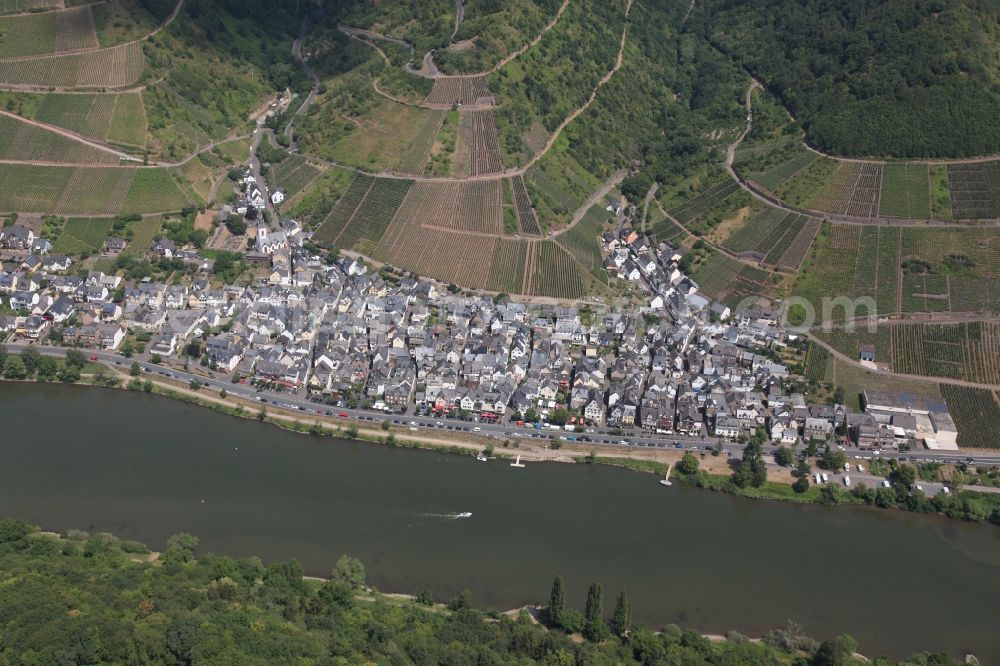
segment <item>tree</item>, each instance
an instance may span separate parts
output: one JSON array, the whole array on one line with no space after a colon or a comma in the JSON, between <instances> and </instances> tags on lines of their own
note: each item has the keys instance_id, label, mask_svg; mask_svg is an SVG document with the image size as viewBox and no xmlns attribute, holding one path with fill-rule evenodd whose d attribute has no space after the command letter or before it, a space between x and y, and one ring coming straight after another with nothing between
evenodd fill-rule
<instances>
[{"instance_id":1,"label":"tree","mask_svg":"<svg viewBox=\"0 0 1000 666\"><path fill-rule=\"evenodd\" d=\"M611 623L611 629L618 637L624 637L630 628L631 622L631 608L625 591L623 589L619 594L616 604Z\"/></svg>"},{"instance_id":2,"label":"tree","mask_svg":"<svg viewBox=\"0 0 1000 666\"><path fill-rule=\"evenodd\" d=\"M66 357L65 361L67 365L75 367L82 370L82 369L86 364L87 360L85 355L81 351L72 349L66 352Z\"/></svg>"},{"instance_id":3,"label":"tree","mask_svg":"<svg viewBox=\"0 0 1000 666\"><path fill-rule=\"evenodd\" d=\"M828 640L821 643L811 662L813 666L847 666L854 663L853 656L857 649L857 642L851 637L847 635L841 635L834 639Z\"/></svg>"},{"instance_id":4,"label":"tree","mask_svg":"<svg viewBox=\"0 0 1000 666\"><path fill-rule=\"evenodd\" d=\"M130 375L134 377L140 376L141 372L141 365L137 362L133 362L130 367Z\"/></svg>"},{"instance_id":5,"label":"tree","mask_svg":"<svg viewBox=\"0 0 1000 666\"><path fill-rule=\"evenodd\" d=\"M226 399L228 395L226 388L221 388L219 392L219 397L222 399Z\"/></svg>"},{"instance_id":6,"label":"tree","mask_svg":"<svg viewBox=\"0 0 1000 666\"><path fill-rule=\"evenodd\" d=\"M785 467L790 466L794 460L794 456L791 450L784 446L779 446L775 453L775 460L778 465Z\"/></svg>"},{"instance_id":7,"label":"tree","mask_svg":"<svg viewBox=\"0 0 1000 666\"><path fill-rule=\"evenodd\" d=\"M470 609L472 605L471 601L472 597L470 590L464 589L461 593L450 601L448 605L448 608L453 611L457 611Z\"/></svg>"},{"instance_id":8,"label":"tree","mask_svg":"<svg viewBox=\"0 0 1000 666\"><path fill-rule=\"evenodd\" d=\"M58 373L57 378L58 376L59 381L66 383L71 383L79 381L81 376L80 367L67 362Z\"/></svg>"},{"instance_id":9,"label":"tree","mask_svg":"<svg viewBox=\"0 0 1000 666\"><path fill-rule=\"evenodd\" d=\"M23 380L29 375L24 363L20 356L10 355L5 362L3 372L5 378L11 380Z\"/></svg>"},{"instance_id":10,"label":"tree","mask_svg":"<svg viewBox=\"0 0 1000 666\"><path fill-rule=\"evenodd\" d=\"M585 609L583 634L586 639L592 642L599 642L607 638L608 630L603 618L603 598L602 587L600 583L595 582L590 585Z\"/></svg>"},{"instance_id":11,"label":"tree","mask_svg":"<svg viewBox=\"0 0 1000 666\"><path fill-rule=\"evenodd\" d=\"M801 475L792 485L793 490L797 493L803 493L807 491L810 485L807 475Z\"/></svg>"},{"instance_id":12,"label":"tree","mask_svg":"<svg viewBox=\"0 0 1000 666\"><path fill-rule=\"evenodd\" d=\"M833 448L827 445L820 460L820 466L830 471L842 469L847 460L845 452Z\"/></svg>"},{"instance_id":13,"label":"tree","mask_svg":"<svg viewBox=\"0 0 1000 666\"><path fill-rule=\"evenodd\" d=\"M179 533L168 538L167 547L164 556L164 560L169 563L185 563L193 561L194 551L199 542L198 538L188 533Z\"/></svg>"},{"instance_id":14,"label":"tree","mask_svg":"<svg viewBox=\"0 0 1000 666\"><path fill-rule=\"evenodd\" d=\"M677 465L677 470L681 473L687 475L692 475L698 472L700 463L697 457L689 451L685 453L680 461Z\"/></svg>"},{"instance_id":15,"label":"tree","mask_svg":"<svg viewBox=\"0 0 1000 666\"><path fill-rule=\"evenodd\" d=\"M754 437L744 448L741 464L733 474L731 480L737 486L742 488L763 486L767 479L766 466L764 462L762 448L758 438Z\"/></svg>"},{"instance_id":16,"label":"tree","mask_svg":"<svg viewBox=\"0 0 1000 666\"><path fill-rule=\"evenodd\" d=\"M55 359L49 356L41 356L38 361L38 365L36 370L38 379L44 381L50 381L56 378L58 373L58 365Z\"/></svg>"},{"instance_id":17,"label":"tree","mask_svg":"<svg viewBox=\"0 0 1000 666\"><path fill-rule=\"evenodd\" d=\"M547 611L549 622L554 626L561 627L563 616L565 609L565 596L562 576L556 576L553 581L550 593L550 600Z\"/></svg>"},{"instance_id":18,"label":"tree","mask_svg":"<svg viewBox=\"0 0 1000 666\"><path fill-rule=\"evenodd\" d=\"M355 558L343 554L338 560L335 566L332 574L332 578L349 585L354 589L358 589L364 586L365 582L365 568L362 562Z\"/></svg>"},{"instance_id":19,"label":"tree","mask_svg":"<svg viewBox=\"0 0 1000 666\"><path fill-rule=\"evenodd\" d=\"M22 351L20 355L26 369L28 375L32 375L36 372L40 358L40 354L35 347L28 347Z\"/></svg>"},{"instance_id":20,"label":"tree","mask_svg":"<svg viewBox=\"0 0 1000 666\"><path fill-rule=\"evenodd\" d=\"M893 485L903 488L908 488L913 485L916 479L916 469L910 465L900 464L890 473L889 478Z\"/></svg>"},{"instance_id":21,"label":"tree","mask_svg":"<svg viewBox=\"0 0 1000 666\"><path fill-rule=\"evenodd\" d=\"M808 476L811 472L811 465L807 460L803 458L799 462L796 467L796 475L800 476Z\"/></svg>"}]
</instances>

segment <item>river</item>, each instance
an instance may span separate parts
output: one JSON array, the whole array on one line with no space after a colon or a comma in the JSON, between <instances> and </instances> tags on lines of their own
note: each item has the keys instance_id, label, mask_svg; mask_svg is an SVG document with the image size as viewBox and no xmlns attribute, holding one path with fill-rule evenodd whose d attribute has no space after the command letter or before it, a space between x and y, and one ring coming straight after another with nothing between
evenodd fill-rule
<instances>
[{"instance_id":1,"label":"river","mask_svg":"<svg viewBox=\"0 0 1000 666\"><path fill-rule=\"evenodd\" d=\"M820 639L844 632L857 637L864 653L902 655L921 650L977 653L987 664L1000 662L1000 528L850 506L833 508L748 500L681 486L664 488L651 476L600 466L531 463L515 470L504 463L300 435L152 395L61 385L0 384L0 516L17 516L47 529L105 531L161 548L170 535L184 530L201 538L201 550L240 556L258 555L266 561L297 558L308 574L326 576L341 553L363 560L370 583L387 592L430 591L443 600L468 587L477 605L501 609L545 601L553 575L563 574L571 602L581 608L589 582L602 581L609 607L620 588L628 591L635 619L658 628L671 621L706 632L740 631L755 636L792 618Z\"/></svg>"}]
</instances>

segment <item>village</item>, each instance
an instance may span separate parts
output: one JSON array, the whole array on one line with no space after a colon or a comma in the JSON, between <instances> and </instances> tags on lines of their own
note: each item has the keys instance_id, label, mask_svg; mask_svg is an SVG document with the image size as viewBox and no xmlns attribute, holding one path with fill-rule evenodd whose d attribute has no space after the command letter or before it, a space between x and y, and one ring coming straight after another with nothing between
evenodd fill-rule
<instances>
[{"instance_id":1,"label":"village","mask_svg":"<svg viewBox=\"0 0 1000 666\"><path fill-rule=\"evenodd\" d=\"M333 256L324 259L306 247L310 234L293 220L280 218L270 206L282 200L248 170L240 182L241 198L224 213L247 217L254 240L242 259L260 273L253 285L223 284L213 275L214 262L162 236L143 251L151 260L178 260L191 267L191 278L181 281L129 280L95 270L75 272L70 258L53 254L50 242L18 223L0 229L3 267L0 277L0 332L8 341L114 351L165 366L190 367L268 391L307 396L315 403L387 414L410 414L581 433L599 432L625 438L608 440L581 435L583 441L626 443L638 433L666 442L676 436L707 442L741 442L760 432L775 445L808 444L850 446L864 450L957 449L957 431L944 402L866 391L861 413L837 404L810 404L783 359L795 354L800 338L781 328L780 303L760 304L737 313L703 295L695 282L681 271L679 249L665 242L657 245L631 228L618 200L608 204L620 223L601 238L607 269L634 283L644 302L617 306L525 303L506 296L463 293L455 287L384 269L375 271L359 257ZM115 257L129 246L124 238L110 237L104 254Z\"/></svg>"}]
</instances>

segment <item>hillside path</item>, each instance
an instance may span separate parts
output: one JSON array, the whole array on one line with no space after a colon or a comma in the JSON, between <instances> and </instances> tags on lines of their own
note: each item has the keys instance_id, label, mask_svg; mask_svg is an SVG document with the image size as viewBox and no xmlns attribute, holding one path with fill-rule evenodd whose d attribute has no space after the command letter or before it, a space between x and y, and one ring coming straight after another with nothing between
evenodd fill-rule
<instances>
[{"instance_id":1,"label":"hillside path","mask_svg":"<svg viewBox=\"0 0 1000 666\"><path fill-rule=\"evenodd\" d=\"M133 155L115 149L105 144L94 141L74 132L63 128L20 116L7 111L0 109L0 115L11 118L23 123L43 129L68 139L98 150L115 155L121 160L136 162L143 161ZM80 163L86 167L87 163Z\"/></svg>"}]
</instances>

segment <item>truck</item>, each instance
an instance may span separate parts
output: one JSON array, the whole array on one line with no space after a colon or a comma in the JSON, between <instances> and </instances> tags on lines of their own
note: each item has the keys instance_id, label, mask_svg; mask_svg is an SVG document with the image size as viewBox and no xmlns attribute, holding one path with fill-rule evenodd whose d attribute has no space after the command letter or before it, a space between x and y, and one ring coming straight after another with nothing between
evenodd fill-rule
<instances>
[{"instance_id":1,"label":"truck","mask_svg":"<svg viewBox=\"0 0 1000 666\"><path fill-rule=\"evenodd\" d=\"M828 474L824 472L821 475L823 483L827 483L829 481L829 477Z\"/></svg>"},{"instance_id":2,"label":"truck","mask_svg":"<svg viewBox=\"0 0 1000 666\"><path fill-rule=\"evenodd\" d=\"M818 474L815 474L815 482L818 486L822 482L820 474L816 473Z\"/></svg>"}]
</instances>

